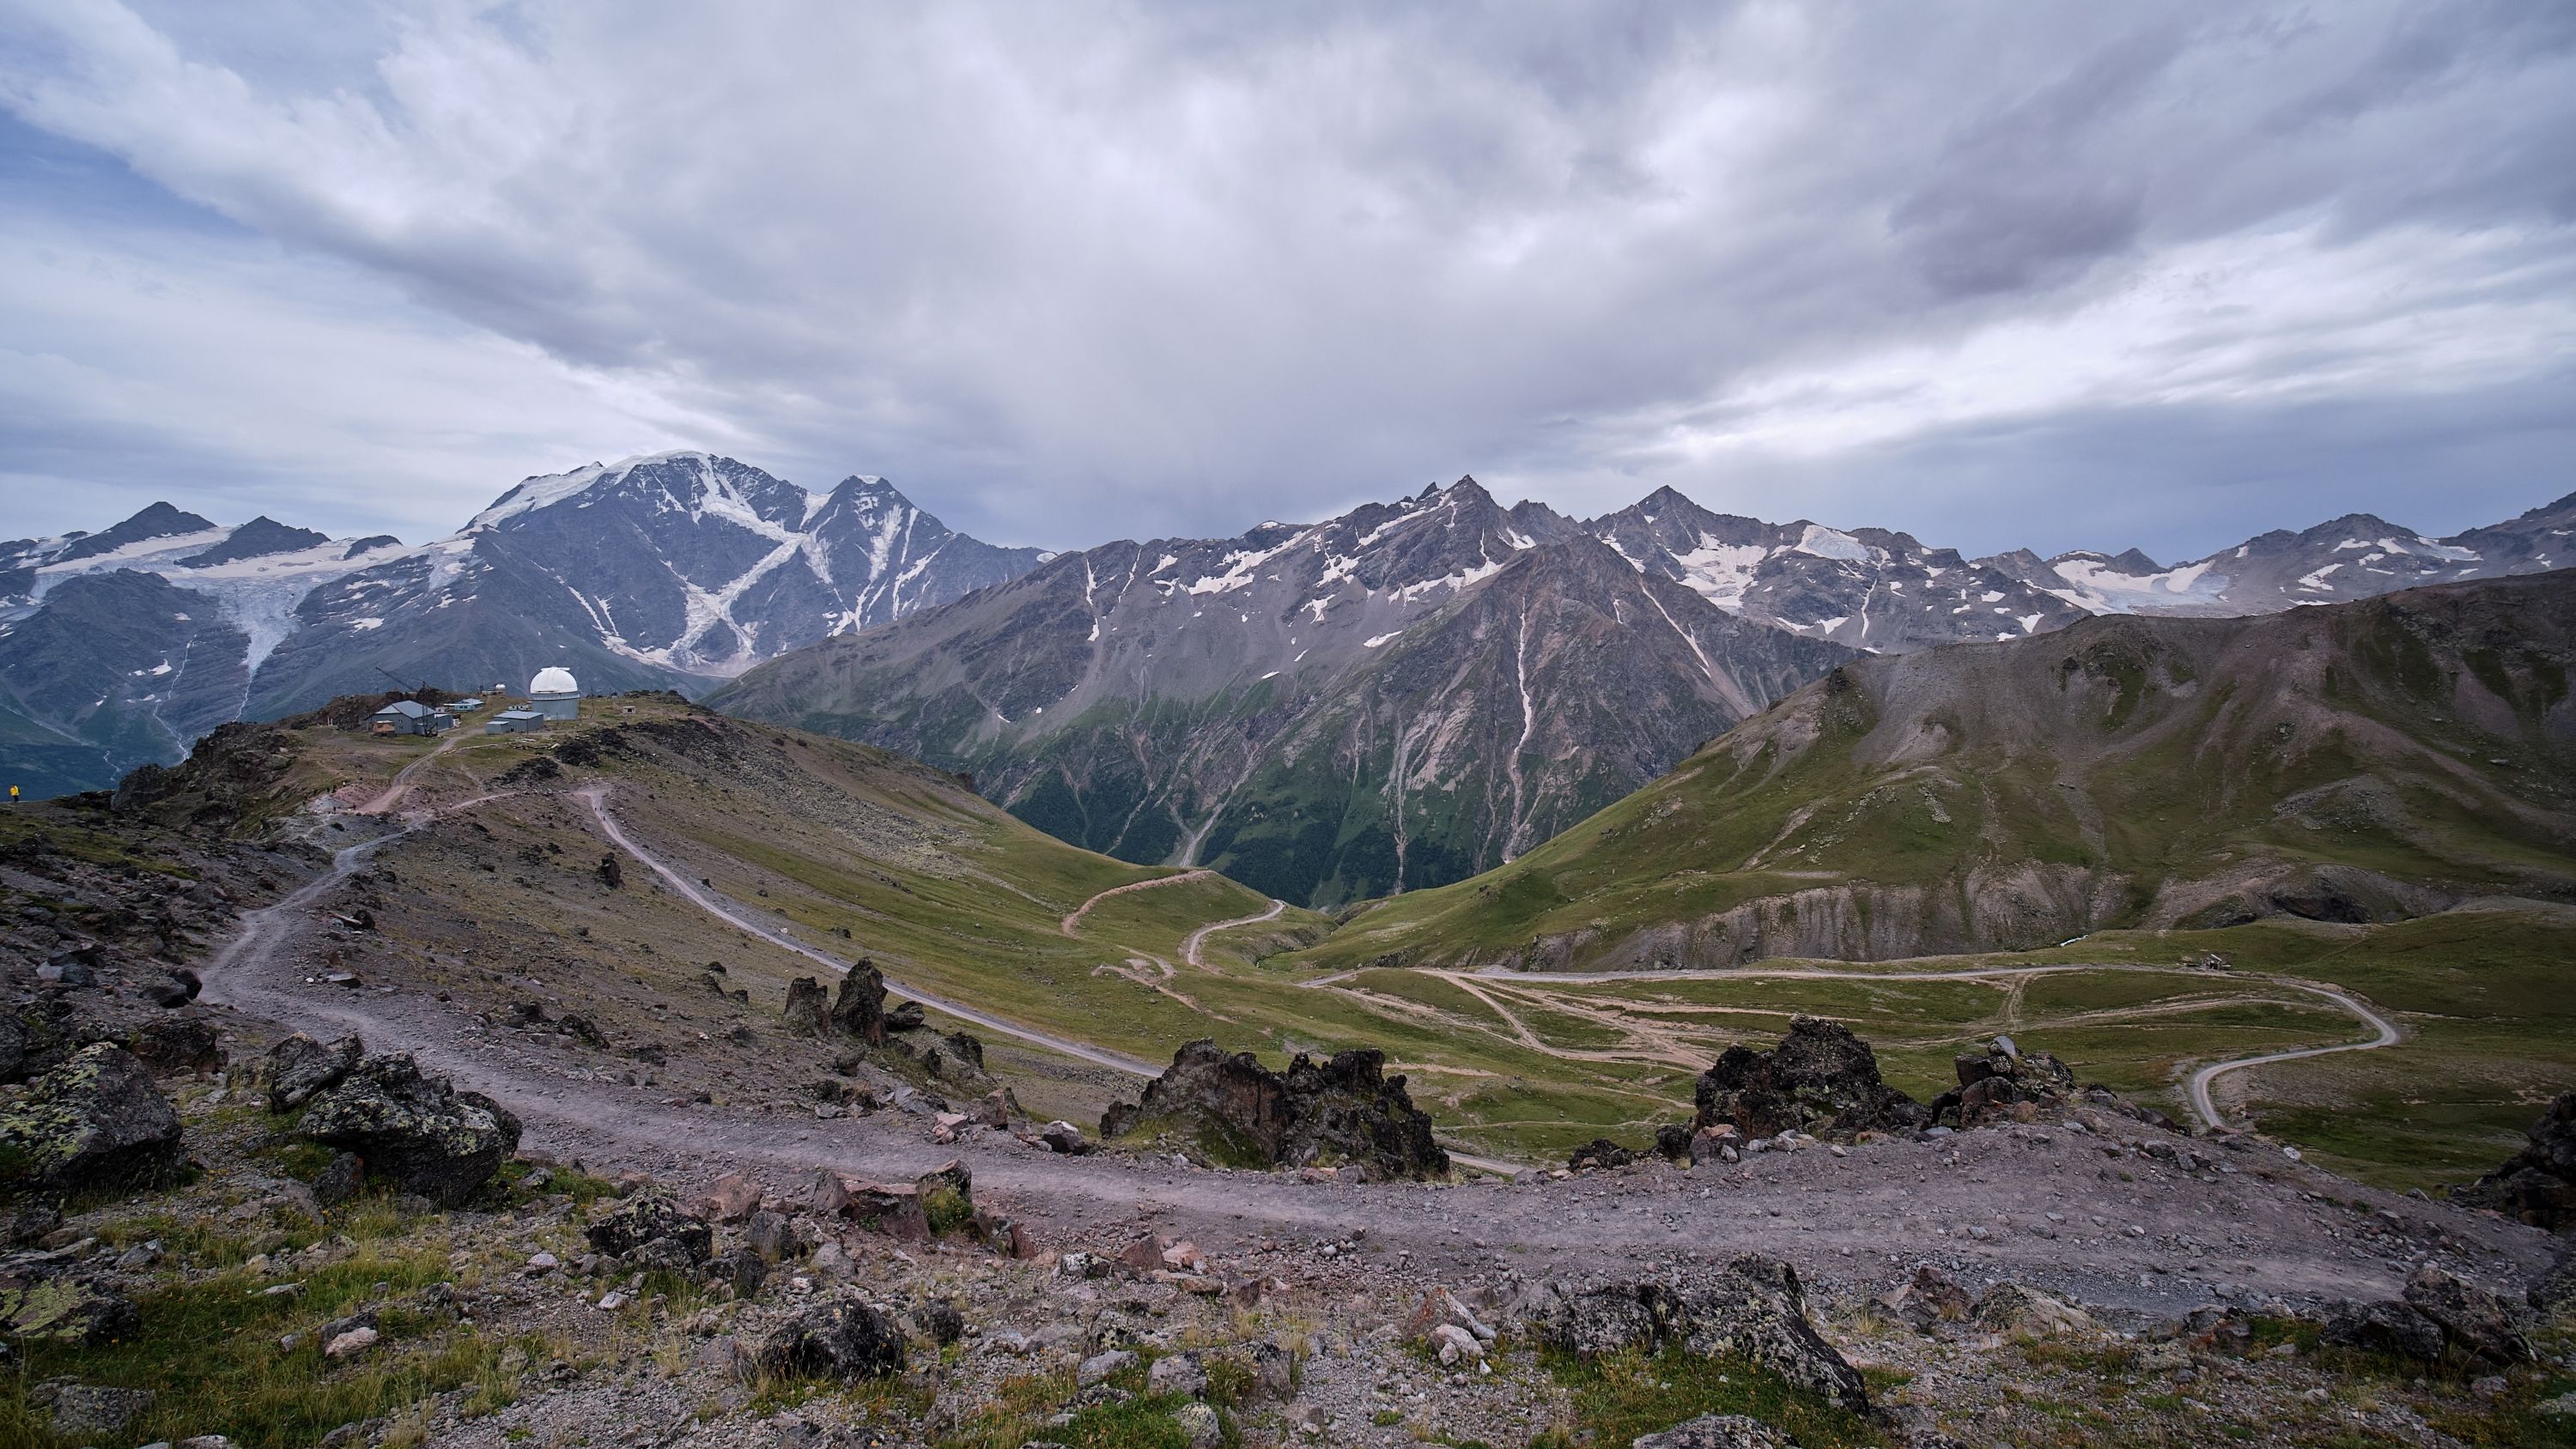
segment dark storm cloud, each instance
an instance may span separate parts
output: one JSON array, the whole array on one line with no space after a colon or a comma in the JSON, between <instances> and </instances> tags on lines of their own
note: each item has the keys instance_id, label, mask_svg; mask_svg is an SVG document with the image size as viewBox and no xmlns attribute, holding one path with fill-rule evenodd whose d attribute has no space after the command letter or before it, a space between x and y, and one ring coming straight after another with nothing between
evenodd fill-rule
<instances>
[{"instance_id":1,"label":"dark storm cloud","mask_svg":"<svg viewBox=\"0 0 2576 1449\"><path fill-rule=\"evenodd\" d=\"M732 450L815 487L855 470L889 474L962 528L1061 547L1120 533L1233 532L1260 515L1310 515L1467 470L1582 512L1617 506L1664 482L1719 503L1753 477L1836 504L1840 518L2000 548L2043 496L2082 517L2091 480L2164 476L2162 525L2097 513L2170 551L2216 546L2243 520L2295 524L2345 510L2355 475L2337 427L2414 420L2373 457L2466 468L2445 420L2570 408L2564 363L2576 340L2567 233L2576 208L2576 21L2559 4L2097 6L936 6L317 7L80 4L29 10L0 33L0 105L223 223L202 264L158 226L73 225L36 196L7 241L28 252L94 247L114 285L59 267L45 295L0 290L0 312L57 349L0 348L0 398L52 408L77 443L49 443L47 478L136 474L118 450L222 455L209 471L308 480L397 472L407 513L470 511L521 473L686 442ZM201 337L243 328L268 340L248 374L293 395L291 445L190 399L225 394L152 336L157 295ZM2505 496L2532 454L2478 452L2479 487ZM2371 487L2456 497L2455 480L2379 467ZM2137 420L2159 418L2190 447L2140 448Z\"/></svg>"}]
</instances>

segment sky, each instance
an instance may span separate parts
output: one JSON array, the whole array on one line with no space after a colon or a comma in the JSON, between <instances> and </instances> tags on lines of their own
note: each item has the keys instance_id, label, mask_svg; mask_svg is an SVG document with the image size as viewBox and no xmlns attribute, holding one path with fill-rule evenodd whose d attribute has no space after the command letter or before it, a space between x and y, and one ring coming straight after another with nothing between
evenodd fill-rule
<instances>
[{"instance_id":1,"label":"sky","mask_svg":"<svg viewBox=\"0 0 2576 1449\"><path fill-rule=\"evenodd\" d=\"M850 473L883 474L953 526L993 541L1068 549L1122 537L1230 535L1264 518L1314 519L1470 472L1495 493L1590 517L1669 485L1718 510L1902 529L1964 551L2139 547L2167 562L2358 510L2437 534L2499 519L2576 490L2576 8L2559 0L2162 4L1297 4L431 3L0 0L0 537L101 527L160 497L228 522L261 513L339 534L443 535L523 476L680 446L724 452L820 491Z\"/></svg>"}]
</instances>

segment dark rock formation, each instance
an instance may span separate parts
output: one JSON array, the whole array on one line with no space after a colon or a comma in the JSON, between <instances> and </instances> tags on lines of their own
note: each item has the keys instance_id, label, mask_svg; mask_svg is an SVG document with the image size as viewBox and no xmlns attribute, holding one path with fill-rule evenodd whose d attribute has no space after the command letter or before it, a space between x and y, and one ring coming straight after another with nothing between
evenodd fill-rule
<instances>
[{"instance_id":1,"label":"dark rock formation","mask_svg":"<svg viewBox=\"0 0 2576 1449\"><path fill-rule=\"evenodd\" d=\"M843 978L830 1011L830 1021L833 1028L843 1035L872 1046L884 1046L886 1041L883 976L870 960L863 958Z\"/></svg>"},{"instance_id":2,"label":"dark rock formation","mask_svg":"<svg viewBox=\"0 0 2576 1449\"><path fill-rule=\"evenodd\" d=\"M2532 1357L2513 1306L2506 1299L2427 1264L2410 1277L2403 1294L2404 1304L2440 1327L2447 1341L2471 1354L2502 1366L2522 1363Z\"/></svg>"},{"instance_id":3,"label":"dark rock formation","mask_svg":"<svg viewBox=\"0 0 2576 1449\"><path fill-rule=\"evenodd\" d=\"M2440 1359L2445 1344L2443 1328L2402 1302L2386 1301L2370 1303L2345 1303L2330 1313L2320 1338L2327 1344L2395 1354L2430 1362Z\"/></svg>"},{"instance_id":4,"label":"dark rock formation","mask_svg":"<svg viewBox=\"0 0 2576 1449\"><path fill-rule=\"evenodd\" d=\"M1114 1104L1101 1120L1102 1139L1118 1138L1146 1127L1166 1127L1190 1137L1209 1160L1225 1165L1258 1167L1359 1164L1374 1178L1411 1178L1446 1173L1450 1161L1432 1138L1431 1119L1412 1104L1403 1077L1383 1076L1384 1054L1374 1049L1345 1050L1319 1066L1300 1053L1283 1074L1268 1070L1250 1052L1228 1055L1203 1038L1180 1047L1170 1068L1145 1087L1137 1104Z\"/></svg>"},{"instance_id":5,"label":"dark rock formation","mask_svg":"<svg viewBox=\"0 0 2576 1449\"><path fill-rule=\"evenodd\" d=\"M1760 1053L1742 1046L1729 1047L1698 1080L1695 1095L1699 1128L1730 1122L1750 1137L1769 1137L1792 1129L1845 1138L1870 1130L1895 1130L1923 1125L1928 1117L1920 1103L1883 1082L1871 1047L1840 1023L1801 1015L1772 1050Z\"/></svg>"},{"instance_id":6,"label":"dark rock formation","mask_svg":"<svg viewBox=\"0 0 2576 1449\"><path fill-rule=\"evenodd\" d=\"M1591 1357L1634 1349L1651 1354L1675 1347L1696 1356L1746 1359L1853 1412L1867 1412L1865 1385L1859 1373L1814 1331L1806 1316L1802 1287L1794 1268L1783 1261L1747 1255L1701 1281L1680 1286L1641 1282L1618 1283L1581 1292L1553 1291L1533 1313L1540 1337L1562 1350Z\"/></svg>"},{"instance_id":7,"label":"dark rock formation","mask_svg":"<svg viewBox=\"0 0 2576 1449\"><path fill-rule=\"evenodd\" d=\"M2452 1193L2452 1200L2499 1211L2530 1225L2561 1233L2576 1232L2576 1090L2560 1094L2529 1130L2529 1142L2523 1151L2475 1183Z\"/></svg>"},{"instance_id":8,"label":"dark rock formation","mask_svg":"<svg viewBox=\"0 0 2576 1449\"><path fill-rule=\"evenodd\" d=\"M93 1347L133 1336L141 1326L137 1307L107 1284L73 1273L49 1273L29 1267L13 1266L0 1272L0 1335L15 1344L49 1341Z\"/></svg>"},{"instance_id":9,"label":"dark rock formation","mask_svg":"<svg viewBox=\"0 0 2576 1449\"><path fill-rule=\"evenodd\" d=\"M784 1009L784 1024L789 1031L804 1035L823 1036L829 1028L831 1019L828 997L814 977L799 977L789 982Z\"/></svg>"},{"instance_id":10,"label":"dark rock formation","mask_svg":"<svg viewBox=\"0 0 2576 1449\"><path fill-rule=\"evenodd\" d=\"M1928 1109L1933 1123L1969 1128L2005 1121L2026 1120L2044 1106L2060 1104L2077 1090L2073 1070L2049 1052L2022 1052L2009 1036L1999 1036L1982 1052L1961 1053L1953 1061L1959 1088L1935 1098Z\"/></svg>"},{"instance_id":11,"label":"dark rock formation","mask_svg":"<svg viewBox=\"0 0 2576 1449\"><path fill-rule=\"evenodd\" d=\"M341 1082L362 1058L363 1044L356 1035L344 1036L325 1046L300 1033L284 1038L268 1051L261 1072L267 1082L270 1111L281 1113L301 1107L315 1095Z\"/></svg>"},{"instance_id":12,"label":"dark rock formation","mask_svg":"<svg viewBox=\"0 0 2576 1449\"><path fill-rule=\"evenodd\" d=\"M650 1187L633 1195L588 1225L585 1235L593 1250L623 1259L657 1243L671 1243L685 1268L707 1262L713 1248L713 1230L707 1222L684 1211L667 1191Z\"/></svg>"},{"instance_id":13,"label":"dark rock formation","mask_svg":"<svg viewBox=\"0 0 2576 1449\"><path fill-rule=\"evenodd\" d=\"M2526 1300L2534 1310L2545 1315L2553 1315L2576 1304L2576 1244L2572 1244L2559 1253L2552 1265L2535 1278L2527 1289Z\"/></svg>"},{"instance_id":14,"label":"dark rock formation","mask_svg":"<svg viewBox=\"0 0 2576 1449\"><path fill-rule=\"evenodd\" d=\"M147 1020L127 1039L126 1048L156 1073L184 1072L203 1076L223 1069L226 1058L213 1025L194 1015L160 1017Z\"/></svg>"},{"instance_id":15,"label":"dark rock formation","mask_svg":"<svg viewBox=\"0 0 2576 1449\"><path fill-rule=\"evenodd\" d=\"M1577 1171L1599 1168L1614 1168L1629 1165L1638 1159L1638 1154L1606 1138L1597 1138L1577 1148L1569 1155L1568 1168Z\"/></svg>"},{"instance_id":16,"label":"dark rock formation","mask_svg":"<svg viewBox=\"0 0 2576 1449\"><path fill-rule=\"evenodd\" d=\"M781 1377L852 1380L899 1373L904 1364L904 1336L899 1325L855 1297L844 1297L803 1310L774 1329L755 1352L755 1361L764 1372Z\"/></svg>"},{"instance_id":17,"label":"dark rock formation","mask_svg":"<svg viewBox=\"0 0 2576 1449\"><path fill-rule=\"evenodd\" d=\"M338 1083L312 1096L298 1130L311 1140L358 1154L369 1173L445 1206L459 1206L516 1151L521 1129L516 1117L480 1093L457 1093L445 1079L423 1078L408 1052L366 1057Z\"/></svg>"},{"instance_id":18,"label":"dark rock formation","mask_svg":"<svg viewBox=\"0 0 2576 1449\"><path fill-rule=\"evenodd\" d=\"M184 1158L180 1120L141 1061L118 1046L100 1042L85 1048L35 1082L19 1101L0 1113L0 1183L56 1193L161 1184L175 1175Z\"/></svg>"},{"instance_id":19,"label":"dark rock formation","mask_svg":"<svg viewBox=\"0 0 2576 1449\"><path fill-rule=\"evenodd\" d=\"M921 1029L926 1024L926 1013L921 1003L914 1001L903 1001L889 1008L884 1015L886 1029L891 1032L908 1032Z\"/></svg>"}]
</instances>

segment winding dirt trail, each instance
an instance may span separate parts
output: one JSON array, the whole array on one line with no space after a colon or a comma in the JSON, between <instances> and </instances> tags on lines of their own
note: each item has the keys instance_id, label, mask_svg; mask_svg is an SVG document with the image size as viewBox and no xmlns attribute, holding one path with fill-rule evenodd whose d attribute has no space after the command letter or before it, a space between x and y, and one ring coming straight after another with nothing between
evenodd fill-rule
<instances>
[{"instance_id":1,"label":"winding dirt trail","mask_svg":"<svg viewBox=\"0 0 2576 1449\"><path fill-rule=\"evenodd\" d=\"M2199 1069L2189 1081L2189 1096L2194 1109L2211 1128L2225 1131L2230 1127L2212 1100L2211 1085L2222 1074L2277 1063L2343 1052L2383 1048L2401 1042L2401 1031L2391 1022L2344 993L2328 988L2304 986L2300 988L2339 1004L2377 1032L2373 1040L2279 1052L2217 1063Z\"/></svg>"},{"instance_id":2,"label":"winding dirt trail","mask_svg":"<svg viewBox=\"0 0 2576 1449\"><path fill-rule=\"evenodd\" d=\"M686 900L740 930L813 961L839 975L846 975L851 965L767 925L686 878L627 836L607 807L607 787L593 784L572 793L587 805L607 840L650 869ZM1014 1039L1103 1067L1142 1077L1156 1076L1160 1069L1132 1056L1025 1027L889 978L884 983L890 995L913 1001Z\"/></svg>"},{"instance_id":3,"label":"winding dirt trail","mask_svg":"<svg viewBox=\"0 0 2576 1449\"><path fill-rule=\"evenodd\" d=\"M400 769L389 782L385 790L364 805L357 807L356 814L381 815L393 810L409 792L415 775L467 738L465 728L458 726L450 729L448 737L428 752Z\"/></svg>"},{"instance_id":4,"label":"winding dirt trail","mask_svg":"<svg viewBox=\"0 0 2576 1449\"><path fill-rule=\"evenodd\" d=\"M1060 922L1061 935L1074 936L1083 917L1102 901L1118 895L1213 877L1217 873L1209 869L1199 868L1172 875L1115 887L1101 892L1086 900Z\"/></svg>"},{"instance_id":5,"label":"winding dirt trail","mask_svg":"<svg viewBox=\"0 0 2576 1449\"><path fill-rule=\"evenodd\" d=\"M1210 934L1234 928L1258 924L1277 919L1285 912L1286 902L1274 899L1263 913L1203 925L1191 933L1185 940L1182 955L1188 965L1205 969L1205 964L1201 957L1202 944Z\"/></svg>"}]
</instances>

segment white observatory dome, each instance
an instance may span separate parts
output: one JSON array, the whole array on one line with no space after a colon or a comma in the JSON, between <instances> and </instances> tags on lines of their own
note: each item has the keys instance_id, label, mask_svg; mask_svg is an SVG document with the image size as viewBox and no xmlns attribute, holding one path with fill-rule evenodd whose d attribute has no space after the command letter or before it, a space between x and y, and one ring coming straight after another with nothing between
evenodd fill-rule
<instances>
[{"instance_id":1,"label":"white observatory dome","mask_svg":"<svg viewBox=\"0 0 2576 1449\"><path fill-rule=\"evenodd\" d=\"M578 694L579 688L574 676L569 670L559 666L543 668L533 677L528 688L530 694Z\"/></svg>"}]
</instances>

